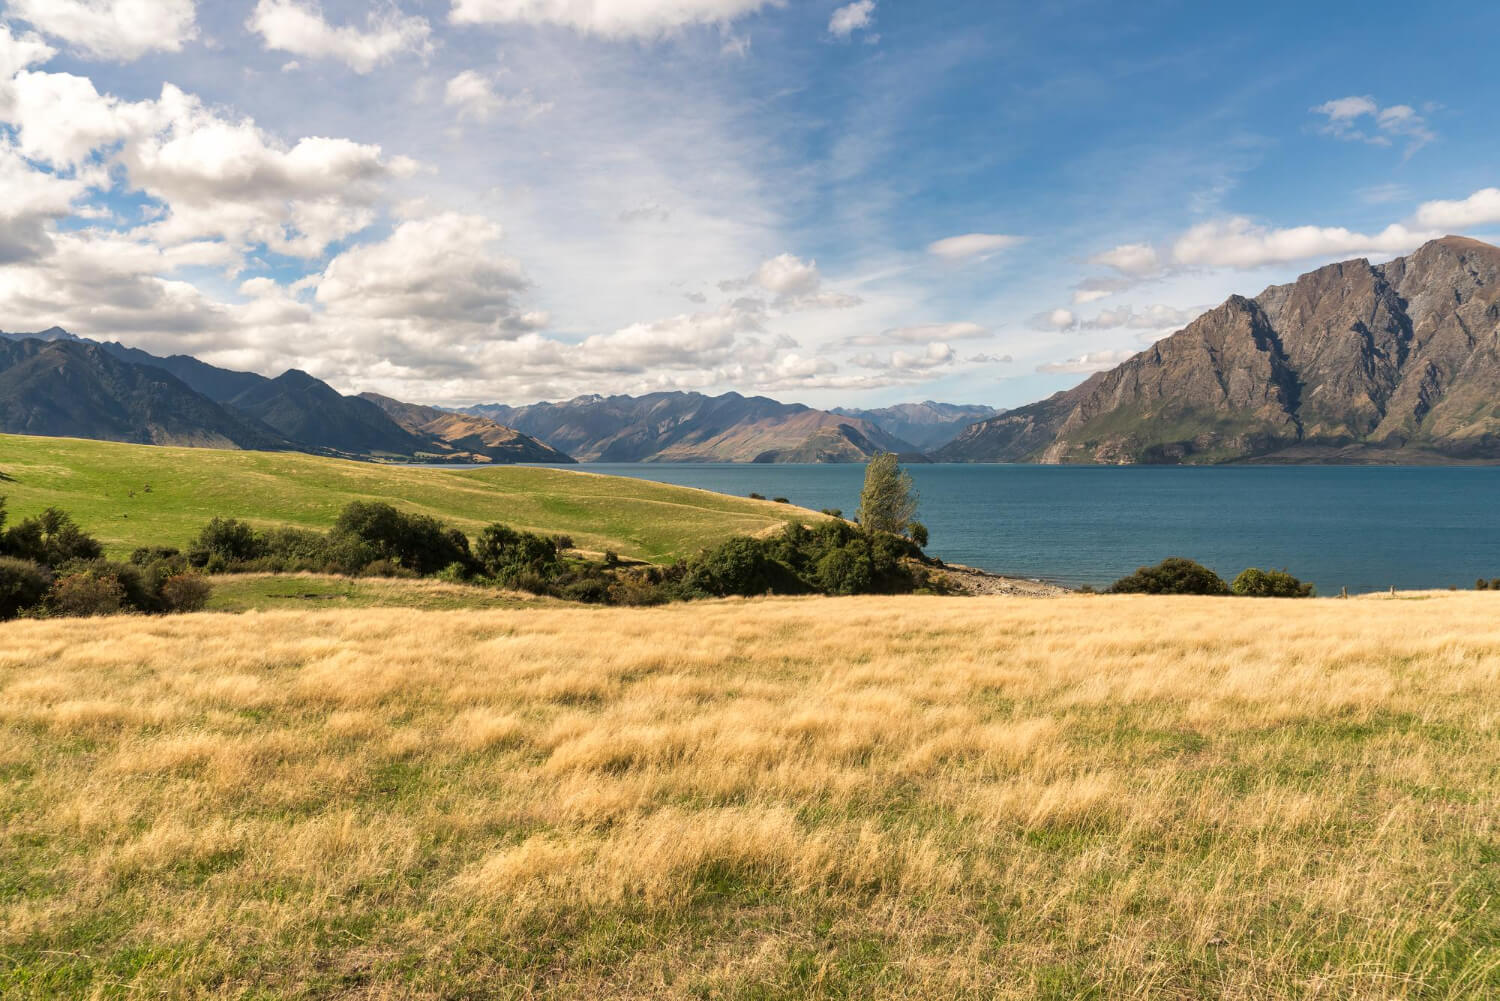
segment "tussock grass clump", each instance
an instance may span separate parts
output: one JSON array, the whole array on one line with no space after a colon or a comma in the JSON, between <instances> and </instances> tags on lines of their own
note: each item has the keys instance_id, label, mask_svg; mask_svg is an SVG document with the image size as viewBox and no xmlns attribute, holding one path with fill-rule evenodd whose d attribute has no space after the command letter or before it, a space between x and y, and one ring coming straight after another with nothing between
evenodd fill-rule
<instances>
[{"instance_id":1,"label":"tussock grass clump","mask_svg":"<svg viewBox=\"0 0 1500 1001\"><path fill-rule=\"evenodd\" d=\"M1240 604L1210 598L1010 600L890 598L712 603L636 611L540 605L520 610L433 612L392 609L13 623L0 628L0 996L461 997L1489 998L1500 994L1500 623L1486 594Z\"/></svg>"}]
</instances>

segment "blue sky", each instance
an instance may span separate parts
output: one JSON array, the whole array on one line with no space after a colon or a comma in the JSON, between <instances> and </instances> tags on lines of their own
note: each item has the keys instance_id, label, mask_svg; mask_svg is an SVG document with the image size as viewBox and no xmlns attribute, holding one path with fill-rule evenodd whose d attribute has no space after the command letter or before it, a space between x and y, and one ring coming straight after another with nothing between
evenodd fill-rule
<instances>
[{"instance_id":1,"label":"blue sky","mask_svg":"<svg viewBox=\"0 0 1500 1001\"><path fill-rule=\"evenodd\" d=\"M384 4L279 0L158 0L145 14L121 0L11 0L0 15L0 175L12 197L0 214L0 329L50 327L271 373L299 366L350 392L371 389L426 403L523 402L593 392L732 389L818 404L880 404L924 398L1014 406L1035 400L1129 356L1232 293L1252 294L1333 259L1394 257L1443 232L1500 237L1500 142L1488 73L1500 8L1454 4L1353 4L1054 3L774 2L770 0L399 0Z\"/></svg>"}]
</instances>

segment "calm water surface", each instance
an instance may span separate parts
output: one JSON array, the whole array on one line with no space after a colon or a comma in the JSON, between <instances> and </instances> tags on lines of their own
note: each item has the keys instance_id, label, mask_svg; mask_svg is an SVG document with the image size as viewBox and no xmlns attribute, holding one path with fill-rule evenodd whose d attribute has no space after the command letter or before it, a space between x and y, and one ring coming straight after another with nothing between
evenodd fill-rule
<instances>
[{"instance_id":1,"label":"calm water surface","mask_svg":"<svg viewBox=\"0 0 1500 1001\"><path fill-rule=\"evenodd\" d=\"M920 517L931 533L930 552L946 560L1007 574L1052 580L1071 585L1105 585L1139 566L1176 554L1196 559L1230 579L1246 566L1285 568L1316 584L1321 594L1398 588L1473 587L1476 577L1500 577L1500 468L1324 467L1049 467L1025 465L935 465L909 467L921 494ZM814 509L839 508L852 515L857 506L864 467L843 465L595 464L582 467L591 471L698 487L741 496L754 492Z\"/></svg>"}]
</instances>

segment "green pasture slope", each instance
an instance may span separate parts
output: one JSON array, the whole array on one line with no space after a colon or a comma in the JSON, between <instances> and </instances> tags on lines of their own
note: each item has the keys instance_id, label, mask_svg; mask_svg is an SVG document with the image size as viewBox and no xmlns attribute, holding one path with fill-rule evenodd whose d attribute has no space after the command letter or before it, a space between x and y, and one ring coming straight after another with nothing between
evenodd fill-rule
<instances>
[{"instance_id":1,"label":"green pasture slope","mask_svg":"<svg viewBox=\"0 0 1500 1001\"><path fill-rule=\"evenodd\" d=\"M213 516L237 517L261 526L283 525L327 529L344 506L354 500L381 500L406 510L432 515L472 533L494 521L537 533L571 535L579 548L653 562L670 562L737 534L757 534L796 520L811 521L824 517L798 508L627 478L601 476L571 469L506 466L478 469L448 469L374 464L303 455L135 445L86 440L0 435L0 490L13 520L52 506L62 508L103 541L111 555L121 555L140 545L184 545Z\"/></svg>"}]
</instances>

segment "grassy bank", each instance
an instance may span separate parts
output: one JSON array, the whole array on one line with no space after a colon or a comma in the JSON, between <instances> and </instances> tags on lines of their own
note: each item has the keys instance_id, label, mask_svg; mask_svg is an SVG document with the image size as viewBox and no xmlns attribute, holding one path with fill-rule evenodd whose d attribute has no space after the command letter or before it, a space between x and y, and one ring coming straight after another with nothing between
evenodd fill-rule
<instances>
[{"instance_id":1,"label":"grassy bank","mask_svg":"<svg viewBox=\"0 0 1500 1001\"><path fill-rule=\"evenodd\" d=\"M215 576L207 610L221 612L395 608L448 611L459 610L531 609L561 605L559 600L477 584L453 583L433 579L359 578L319 574L235 574Z\"/></svg>"},{"instance_id":2,"label":"grassy bank","mask_svg":"<svg viewBox=\"0 0 1500 1001\"><path fill-rule=\"evenodd\" d=\"M1056 601L899 599L733 602L649 610L341 611L14 623L0 627L0 995L7 997L460 997L1489 998L1500 992L1500 595L1444 594L1399 601L1064 598Z\"/></svg>"},{"instance_id":3,"label":"grassy bank","mask_svg":"<svg viewBox=\"0 0 1500 1001\"><path fill-rule=\"evenodd\" d=\"M0 435L0 496L7 497L12 518L19 519L52 505L65 509L118 556L138 546L186 544L213 514L246 519L261 527L284 525L326 530L350 500L379 500L438 518L472 533L495 520L538 534L569 534L581 548L655 562L668 562L735 535L756 535L795 520L814 520L823 517L792 507L634 479L600 476L568 469L509 467L462 470L379 465L301 455L140 446L80 440Z\"/></svg>"}]
</instances>

